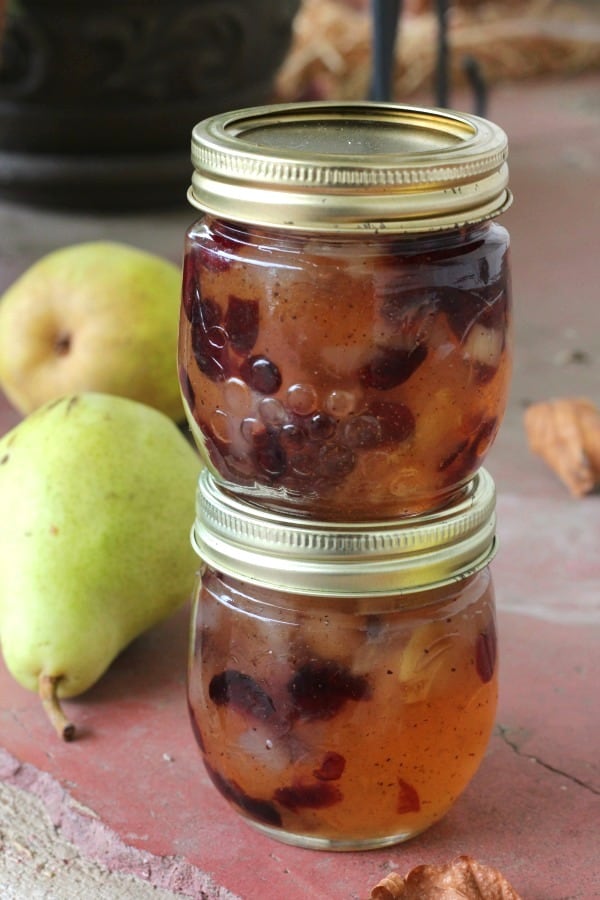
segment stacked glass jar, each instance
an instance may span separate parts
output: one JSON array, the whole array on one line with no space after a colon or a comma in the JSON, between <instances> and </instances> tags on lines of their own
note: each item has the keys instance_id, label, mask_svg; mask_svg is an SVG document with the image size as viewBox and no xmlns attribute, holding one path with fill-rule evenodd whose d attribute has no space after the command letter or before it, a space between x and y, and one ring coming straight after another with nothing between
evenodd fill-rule
<instances>
[{"instance_id":1,"label":"stacked glass jar","mask_svg":"<svg viewBox=\"0 0 600 900\"><path fill-rule=\"evenodd\" d=\"M193 131L191 203L203 212L186 235L178 369L188 420L206 466L199 483L193 539L204 565L194 605L188 686L191 721L208 773L218 790L250 823L283 841L314 848L357 849L381 846L412 837L444 815L467 785L483 757L494 719L498 686L493 591L488 565L495 548L495 495L493 481L482 465L505 411L511 368L511 313L507 231L493 220L509 205L506 136L485 119L450 111L371 103L308 103L233 111L201 122Z\"/></svg>"}]
</instances>

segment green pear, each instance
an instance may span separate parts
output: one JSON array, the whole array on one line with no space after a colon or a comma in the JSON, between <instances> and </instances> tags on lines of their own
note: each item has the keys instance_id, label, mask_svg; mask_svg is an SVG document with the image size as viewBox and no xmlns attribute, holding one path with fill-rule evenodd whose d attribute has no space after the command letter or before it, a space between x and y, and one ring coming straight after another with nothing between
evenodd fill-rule
<instances>
[{"instance_id":1,"label":"green pear","mask_svg":"<svg viewBox=\"0 0 600 900\"><path fill-rule=\"evenodd\" d=\"M63 713L58 700L80 694L96 682L119 653L131 640L170 614L190 598L199 564L188 539L194 515L195 490L201 465L198 455L169 417L151 407L117 396L86 393L54 400L27 417L0 440L0 626L0 645L9 671L26 688L39 692L56 729L69 740L75 729Z\"/></svg>"},{"instance_id":2,"label":"green pear","mask_svg":"<svg viewBox=\"0 0 600 900\"><path fill-rule=\"evenodd\" d=\"M176 265L158 256L121 243L99 241L78 244L56 250L38 260L11 285L0 300L0 384L11 403L25 415L49 401L68 394L88 391L121 395L155 407L177 421L184 419L176 368L181 272Z\"/></svg>"}]
</instances>

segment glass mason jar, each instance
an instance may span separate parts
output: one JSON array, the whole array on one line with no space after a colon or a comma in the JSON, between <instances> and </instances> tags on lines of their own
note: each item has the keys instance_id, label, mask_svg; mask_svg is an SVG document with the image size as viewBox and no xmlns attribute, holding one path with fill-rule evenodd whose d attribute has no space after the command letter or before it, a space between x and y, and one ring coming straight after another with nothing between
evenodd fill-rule
<instances>
[{"instance_id":1,"label":"glass mason jar","mask_svg":"<svg viewBox=\"0 0 600 900\"><path fill-rule=\"evenodd\" d=\"M188 199L203 212L186 234L179 345L179 376L187 417L206 464L226 489L270 509L332 521L367 521L416 514L453 502L482 463L500 425L506 405L511 369L511 297L507 231L493 219L509 205L506 136L495 124L466 114L391 105L311 103L242 110L203 121L193 130L192 155L195 169Z\"/></svg>"},{"instance_id":2,"label":"glass mason jar","mask_svg":"<svg viewBox=\"0 0 600 900\"><path fill-rule=\"evenodd\" d=\"M369 849L403 841L423 831L447 813L469 782L482 761L495 719L498 674L493 586L488 565L495 547L494 483L484 468L480 470L455 506L423 516L374 524L370 530L268 513L223 491L206 469L200 478L193 541L204 563L193 609L188 675L188 702L192 727L209 777L219 792L249 824L276 839L307 848L335 850Z\"/></svg>"}]
</instances>

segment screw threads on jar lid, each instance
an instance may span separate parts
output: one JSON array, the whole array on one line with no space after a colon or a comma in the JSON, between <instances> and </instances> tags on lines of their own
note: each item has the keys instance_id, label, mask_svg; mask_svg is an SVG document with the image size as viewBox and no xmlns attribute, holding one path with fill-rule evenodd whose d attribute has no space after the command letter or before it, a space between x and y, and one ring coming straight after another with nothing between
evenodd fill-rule
<instances>
[{"instance_id":1,"label":"screw threads on jar lid","mask_svg":"<svg viewBox=\"0 0 600 900\"><path fill-rule=\"evenodd\" d=\"M243 580L291 593L318 595L354 596L410 593L435 587L465 578L486 566L495 553L495 488L493 480L485 469L480 469L465 489L462 498L452 506L416 517L373 523L320 522L272 513L239 500L222 490L207 469L202 472L198 483L195 524L192 530L192 543L201 559L213 568Z\"/></svg>"},{"instance_id":2,"label":"screw threads on jar lid","mask_svg":"<svg viewBox=\"0 0 600 900\"><path fill-rule=\"evenodd\" d=\"M188 197L191 204L203 210L236 221L288 229L348 233L374 232L401 233L424 232L478 222L501 214L511 203L508 181L506 134L497 125L480 117L452 111L373 102L316 102L273 105L227 112L197 123L192 134L192 159L194 171Z\"/></svg>"}]
</instances>

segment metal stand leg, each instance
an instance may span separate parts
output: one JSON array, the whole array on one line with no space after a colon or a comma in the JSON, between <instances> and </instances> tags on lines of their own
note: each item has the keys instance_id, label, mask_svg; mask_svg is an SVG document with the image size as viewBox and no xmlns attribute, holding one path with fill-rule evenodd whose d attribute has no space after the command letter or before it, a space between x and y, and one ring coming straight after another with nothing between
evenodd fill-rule
<instances>
[{"instance_id":1,"label":"metal stand leg","mask_svg":"<svg viewBox=\"0 0 600 900\"><path fill-rule=\"evenodd\" d=\"M372 100L385 102L392 100L393 90L393 77L395 58L395 48L399 21L402 9L402 0L372 0L373 16L373 78L370 96Z\"/></svg>"}]
</instances>

